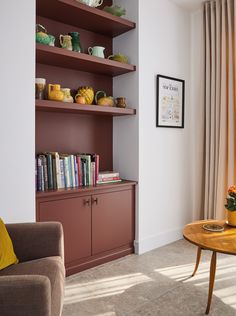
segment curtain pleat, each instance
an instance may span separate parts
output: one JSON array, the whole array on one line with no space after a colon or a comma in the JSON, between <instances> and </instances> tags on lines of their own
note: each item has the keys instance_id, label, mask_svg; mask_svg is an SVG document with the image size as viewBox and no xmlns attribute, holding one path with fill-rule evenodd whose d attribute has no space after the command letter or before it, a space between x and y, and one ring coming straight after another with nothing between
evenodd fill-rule
<instances>
[{"instance_id":1,"label":"curtain pleat","mask_svg":"<svg viewBox=\"0 0 236 316\"><path fill-rule=\"evenodd\" d=\"M204 218L225 218L224 206L227 188L230 185L235 184L236 176L235 164L236 150L235 141L236 137L235 126L235 120L236 116L235 111L235 38L235 7L234 0L216 0L204 3L204 49L205 53L204 86L204 108L205 112L204 129L204 179L203 183L204 187L203 194L203 198Z\"/></svg>"}]
</instances>

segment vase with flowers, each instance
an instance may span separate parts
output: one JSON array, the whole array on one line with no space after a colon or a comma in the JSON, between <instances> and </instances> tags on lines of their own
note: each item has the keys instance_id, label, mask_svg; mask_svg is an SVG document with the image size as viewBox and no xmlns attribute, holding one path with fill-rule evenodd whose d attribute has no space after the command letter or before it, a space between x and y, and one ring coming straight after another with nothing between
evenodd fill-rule
<instances>
[{"instance_id":1,"label":"vase with flowers","mask_svg":"<svg viewBox=\"0 0 236 316\"><path fill-rule=\"evenodd\" d=\"M232 185L234 186L230 186L228 190L228 197L226 198L227 202L225 205L225 206L227 210L227 224L231 226L236 226L236 185Z\"/></svg>"}]
</instances>

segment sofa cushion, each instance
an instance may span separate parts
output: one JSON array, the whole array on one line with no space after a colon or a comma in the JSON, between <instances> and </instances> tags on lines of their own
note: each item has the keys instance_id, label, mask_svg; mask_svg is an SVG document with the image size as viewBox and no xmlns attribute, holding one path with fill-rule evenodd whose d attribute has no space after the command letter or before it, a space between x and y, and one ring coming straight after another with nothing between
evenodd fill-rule
<instances>
[{"instance_id":1,"label":"sofa cushion","mask_svg":"<svg viewBox=\"0 0 236 316\"><path fill-rule=\"evenodd\" d=\"M65 272L64 265L62 259L58 256L53 257L47 257L40 259L25 262L10 266L0 271L0 277L9 275L13 276L14 275L40 275L48 277L50 281L51 287L52 316L59 315L61 311L64 293L64 282Z\"/></svg>"},{"instance_id":2,"label":"sofa cushion","mask_svg":"<svg viewBox=\"0 0 236 316\"><path fill-rule=\"evenodd\" d=\"M18 262L18 260L14 252L13 245L10 237L4 223L0 217L0 270L1 270L13 264L19 263Z\"/></svg>"}]
</instances>

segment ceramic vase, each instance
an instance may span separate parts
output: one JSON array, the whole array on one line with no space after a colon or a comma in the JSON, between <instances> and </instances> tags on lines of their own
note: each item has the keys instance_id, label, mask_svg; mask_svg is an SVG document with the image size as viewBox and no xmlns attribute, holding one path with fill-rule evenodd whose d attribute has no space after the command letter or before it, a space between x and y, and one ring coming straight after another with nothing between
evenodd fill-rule
<instances>
[{"instance_id":1,"label":"ceramic vase","mask_svg":"<svg viewBox=\"0 0 236 316\"><path fill-rule=\"evenodd\" d=\"M228 225L236 227L236 211L231 211L227 210L227 223Z\"/></svg>"},{"instance_id":2,"label":"ceramic vase","mask_svg":"<svg viewBox=\"0 0 236 316\"><path fill-rule=\"evenodd\" d=\"M72 40L72 47L73 51L79 52L81 53L83 52L80 40L80 34L77 32L70 32L69 35L71 36Z\"/></svg>"}]
</instances>

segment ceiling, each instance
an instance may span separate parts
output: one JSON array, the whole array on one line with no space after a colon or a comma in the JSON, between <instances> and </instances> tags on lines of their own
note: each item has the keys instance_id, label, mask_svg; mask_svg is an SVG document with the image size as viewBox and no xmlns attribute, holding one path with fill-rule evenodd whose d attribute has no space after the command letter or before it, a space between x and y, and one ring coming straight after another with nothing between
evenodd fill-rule
<instances>
[{"instance_id":1,"label":"ceiling","mask_svg":"<svg viewBox=\"0 0 236 316\"><path fill-rule=\"evenodd\" d=\"M182 7L183 7L188 10L191 11L195 11L199 9L200 9L202 1L203 2L205 1L203 0L171 0L174 2Z\"/></svg>"}]
</instances>

